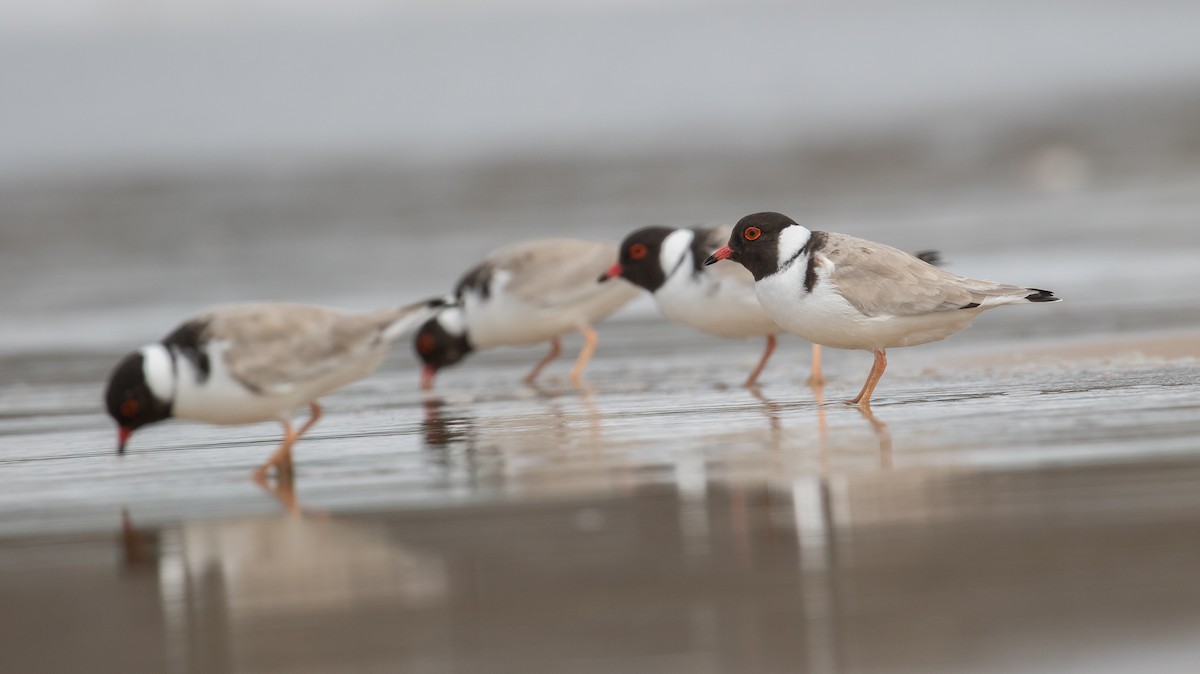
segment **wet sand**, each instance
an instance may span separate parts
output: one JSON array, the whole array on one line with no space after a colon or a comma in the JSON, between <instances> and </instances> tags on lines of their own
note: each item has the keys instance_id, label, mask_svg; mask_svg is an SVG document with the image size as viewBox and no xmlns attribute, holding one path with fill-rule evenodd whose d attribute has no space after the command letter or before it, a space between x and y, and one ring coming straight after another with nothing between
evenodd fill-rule
<instances>
[{"instance_id":1,"label":"wet sand","mask_svg":"<svg viewBox=\"0 0 1200 674\"><path fill-rule=\"evenodd\" d=\"M1200 563L1200 334L1192 332L1033 342L989 335L894 353L871 419L835 401L855 392L870 356L829 351L823 405L805 385L807 349L799 340L785 340L759 392L735 386L756 356L757 343L705 339L657 320L606 324L588 392L564 387L565 361L554 368L543 392L514 385L536 351L488 353L441 378L439 396L421 397L407 353L394 354L379 374L328 398L327 416L296 449L298 514L248 478L279 438L275 426L220 428L178 423L143 430L124 458L112 452L112 429L95 407L96 381L112 354L24 359L24 392L6 392L0 424L0 595L4 602L2 671L788 672L1058 672L1187 671L1199 656L1200 592L1193 576ZM1010 312L1016 322L1041 320L1024 310Z\"/></svg>"}]
</instances>

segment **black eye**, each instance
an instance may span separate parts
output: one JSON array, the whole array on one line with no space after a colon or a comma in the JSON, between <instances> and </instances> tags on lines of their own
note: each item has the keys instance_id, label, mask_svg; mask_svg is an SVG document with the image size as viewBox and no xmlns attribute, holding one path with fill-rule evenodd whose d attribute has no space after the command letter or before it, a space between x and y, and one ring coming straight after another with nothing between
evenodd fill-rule
<instances>
[{"instance_id":1,"label":"black eye","mask_svg":"<svg viewBox=\"0 0 1200 674\"><path fill-rule=\"evenodd\" d=\"M748 227L744 232L744 238L749 241L753 241L757 239L761 236L761 230L756 227Z\"/></svg>"}]
</instances>

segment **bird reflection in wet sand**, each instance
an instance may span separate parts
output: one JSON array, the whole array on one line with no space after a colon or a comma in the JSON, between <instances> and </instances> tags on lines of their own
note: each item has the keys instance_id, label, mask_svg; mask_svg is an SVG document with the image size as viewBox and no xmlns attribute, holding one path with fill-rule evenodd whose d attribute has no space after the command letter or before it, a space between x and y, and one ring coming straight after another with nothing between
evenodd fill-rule
<instances>
[{"instance_id":1,"label":"bird reflection in wet sand","mask_svg":"<svg viewBox=\"0 0 1200 674\"><path fill-rule=\"evenodd\" d=\"M599 476L606 480L616 473L632 480L633 472L613 460L623 455L608 451L603 435L603 420L593 395L586 390L542 391L533 397L519 396L520 411L488 415L489 401L475 399L472 403L459 403L436 396L426 396L422 403L424 416L421 426L423 437L424 474L445 489L557 490L562 488L561 476L567 471L571 480L579 479L579 467L586 466L588 479ZM516 403L503 395L500 400L505 405ZM480 416L474 415L478 404Z\"/></svg>"},{"instance_id":2,"label":"bird reflection in wet sand","mask_svg":"<svg viewBox=\"0 0 1200 674\"><path fill-rule=\"evenodd\" d=\"M290 473L281 473L275 477L274 483L265 476L257 474L252 476L253 481L273 498L290 514L298 514L302 512L296 496L294 481L294 475Z\"/></svg>"},{"instance_id":3,"label":"bird reflection in wet sand","mask_svg":"<svg viewBox=\"0 0 1200 674\"><path fill-rule=\"evenodd\" d=\"M892 466L892 440L890 430L887 424L876 416L869 406L864 407L856 406L855 408L862 417L867 420L878 440L881 468L890 470ZM821 453L822 474L828 474L829 468L829 431L826 416L826 405L824 395L824 385L812 386L816 403L818 431Z\"/></svg>"},{"instance_id":4,"label":"bird reflection in wet sand","mask_svg":"<svg viewBox=\"0 0 1200 674\"><path fill-rule=\"evenodd\" d=\"M187 521L138 530L127 513L122 518L122 568L129 580L151 585L158 605L146 624L149 644L161 640L167 661L178 665L154 671L263 671L263 657L273 658L273 671L294 671L301 657L317 657L330 664L320 671L356 670L345 649L361 645L355 641L373 622L359 617L357 629L345 627L356 616L423 614L444 605L450 593L451 571L443 554L395 540L386 521L375 519L306 518L273 516ZM295 625L313 625L315 638Z\"/></svg>"},{"instance_id":5,"label":"bird reflection in wet sand","mask_svg":"<svg viewBox=\"0 0 1200 674\"><path fill-rule=\"evenodd\" d=\"M441 397L428 397L422 401L424 415L421 426L426 447L431 449L446 447L456 443L470 440L473 436L469 417L462 415L447 416L443 414L443 409L449 406Z\"/></svg>"},{"instance_id":6,"label":"bird reflection in wet sand","mask_svg":"<svg viewBox=\"0 0 1200 674\"><path fill-rule=\"evenodd\" d=\"M157 530L140 530L136 529L127 509L122 509L121 518L121 534L123 567L130 570L151 570L156 567L159 551L159 536Z\"/></svg>"},{"instance_id":7,"label":"bird reflection in wet sand","mask_svg":"<svg viewBox=\"0 0 1200 674\"><path fill-rule=\"evenodd\" d=\"M780 418L781 405L766 397L758 386L750 386L746 389L751 395L762 403L764 411L768 419L770 428L772 432L773 445L778 447L778 442L777 433L782 430L781 416Z\"/></svg>"},{"instance_id":8,"label":"bird reflection in wet sand","mask_svg":"<svg viewBox=\"0 0 1200 674\"><path fill-rule=\"evenodd\" d=\"M478 470L474 427L472 418L462 414L447 414L446 410L451 407L445 400L438 396L428 396L422 401L423 417L421 428L424 444L433 471L449 484L457 464L455 457L461 449L461 455L466 464L467 481L472 487L477 486L476 481Z\"/></svg>"}]
</instances>

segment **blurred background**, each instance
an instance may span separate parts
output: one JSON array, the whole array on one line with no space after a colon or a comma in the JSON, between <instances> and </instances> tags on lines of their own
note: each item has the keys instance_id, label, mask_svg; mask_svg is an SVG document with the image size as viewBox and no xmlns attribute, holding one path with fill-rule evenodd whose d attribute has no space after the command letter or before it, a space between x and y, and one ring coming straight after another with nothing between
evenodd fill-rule
<instances>
[{"instance_id":1,"label":"blurred background","mask_svg":"<svg viewBox=\"0 0 1200 674\"><path fill-rule=\"evenodd\" d=\"M1191 268L1200 233L1194 225L1200 172L1200 6L1188 2L870 1L847 2L550 0L347 2L67 0L48 4L7 0L0 5L0 280L0 350L116 345L153 338L180 315L215 302L280 298L366 308L441 292L486 251L511 239L560 234L617 240L636 226L732 223L750 211L780 210L817 227L852 233L909 248L936 248L977 275L1022 274L1021 258L1037 251L1040 276L1025 282L1066 293L1093 288L1096 273L1113 281L1115 302L1135 284L1139 294L1166 292L1168 304L1198 298L1175 274ZM1172 285L1151 290L1125 273L1130 257L1168 273ZM1098 264L1060 274L1043 261L1059 254L1077 266L1084 248Z\"/></svg>"},{"instance_id":2,"label":"blurred background","mask_svg":"<svg viewBox=\"0 0 1200 674\"><path fill-rule=\"evenodd\" d=\"M0 606L0 671L768 672L1194 672L1200 623L1197 531L1200 421L1200 3L1168 0L575 0L0 0ZM408 346L401 343L378 374L330 397L327 416L297 450L296 493L310 516L291 517L246 477L279 441L278 427L160 424L119 460L98 393L115 359L212 303L282 299L365 309L443 293L488 250L517 239L562 235L617 240L640 225L723 225L760 210L779 210L810 226L941 253L953 272L1052 289L1065 303L999 311L942 345L895 350L870 424L853 409L819 403L807 386L807 346L785 337L758 393L732 387L757 359L759 343L717 340L663 322L645 297L604 326L589 376L600 393L535 393L513 385L542 349L480 355L438 379L445 398L422 398ZM831 352L829 401L857 390L871 356Z\"/></svg>"}]
</instances>

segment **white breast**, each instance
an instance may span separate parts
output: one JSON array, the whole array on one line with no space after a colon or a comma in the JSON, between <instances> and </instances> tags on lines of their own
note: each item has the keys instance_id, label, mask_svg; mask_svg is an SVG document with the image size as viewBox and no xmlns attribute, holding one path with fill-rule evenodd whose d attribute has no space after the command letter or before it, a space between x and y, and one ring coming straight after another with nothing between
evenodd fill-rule
<instances>
[{"instance_id":1,"label":"white breast","mask_svg":"<svg viewBox=\"0 0 1200 674\"><path fill-rule=\"evenodd\" d=\"M662 313L669 319L721 337L740 338L778 333L780 329L763 308L756 296L749 272L744 270L746 283L738 283L736 278L723 277L703 272L695 273L690 263L680 266L654 294L654 298Z\"/></svg>"}]
</instances>

